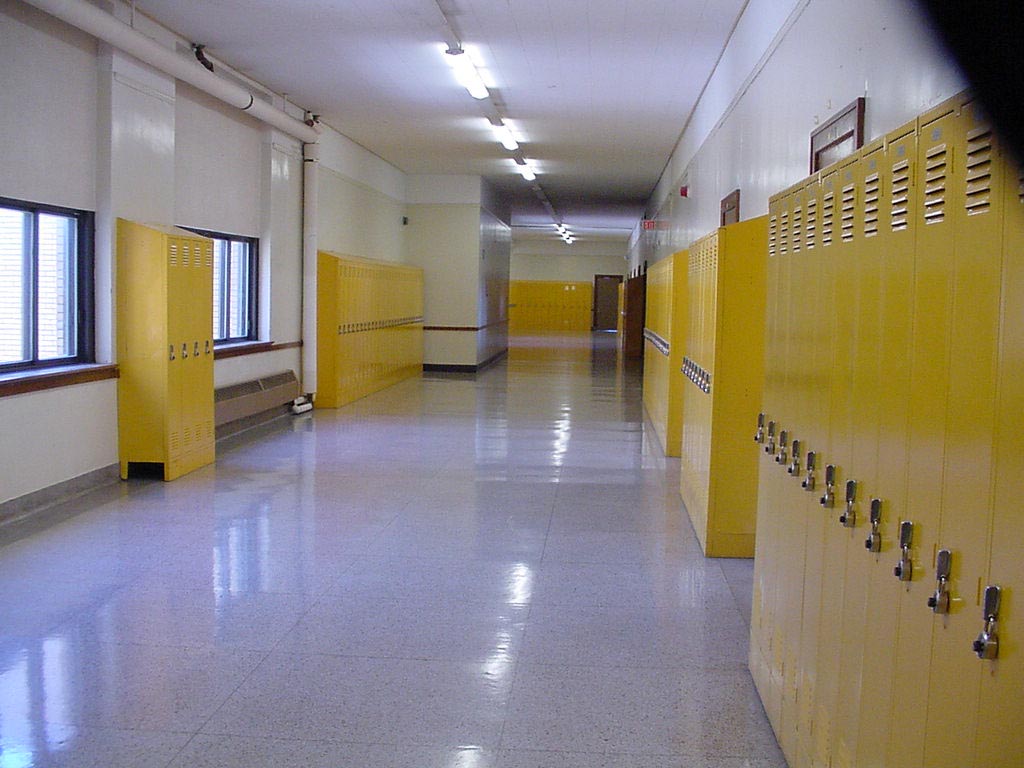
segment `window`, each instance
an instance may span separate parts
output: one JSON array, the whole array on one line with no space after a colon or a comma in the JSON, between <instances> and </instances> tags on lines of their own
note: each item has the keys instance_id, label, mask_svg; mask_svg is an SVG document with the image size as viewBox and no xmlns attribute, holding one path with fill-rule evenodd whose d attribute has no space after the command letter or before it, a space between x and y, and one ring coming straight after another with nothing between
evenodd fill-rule
<instances>
[{"instance_id":1,"label":"window","mask_svg":"<svg viewBox=\"0 0 1024 768\"><path fill-rule=\"evenodd\" d=\"M258 239L188 228L192 231L212 239L214 243L213 256L213 335L215 343L228 343L257 339L257 273Z\"/></svg>"},{"instance_id":2,"label":"window","mask_svg":"<svg viewBox=\"0 0 1024 768\"><path fill-rule=\"evenodd\" d=\"M93 362L92 266L94 216L89 212L0 198L0 372Z\"/></svg>"}]
</instances>

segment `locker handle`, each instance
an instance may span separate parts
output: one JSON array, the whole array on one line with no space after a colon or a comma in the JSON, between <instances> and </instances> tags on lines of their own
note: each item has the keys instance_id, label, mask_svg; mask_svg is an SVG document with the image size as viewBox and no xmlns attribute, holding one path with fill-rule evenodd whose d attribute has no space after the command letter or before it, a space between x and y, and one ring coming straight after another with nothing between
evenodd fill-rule
<instances>
[{"instance_id":1,"label":"locker handle","mask_svg":"<svg viewBox=\"0 0 1024 768\"><path fill-rule=\"evenodd\" d=\"M782 430L779 437L779 446L777 455L775 457L775 461L777 464L784 465L787 463L788 456L787 452L788 448L787 444L789 439L787 430Z\"/></svg>"},{"instance_id":2,"label":"locker handle","mask_svg":"<svg viewBox=\"0 0 1024 768\"><path fill-rule=\"evenodd\" d=\"M952 552L947 549L941 549L936 555L936 571L937 583L935 592L928 599L927 604L935 614L948 614L950 610L950 594L948 586L951 570Z\"/></svg>"},{"instance_id":3,"label":"locker handle","mask_svg":"<svg viewBox=\"0 0 1024 768\"><path fill-rule=\"evenodd\" d=\"M792 459L787 471L792 477L799 477L801 469L800 462L800 447L801 447L799 439L793 439L792 444L791 453Z\"/></svg>"},{"instance_id":4,"label":"locker handle","mask_svg":"<svg viewBox=\"0 0 1024 768\"><path fill-rule=\"evenodd\" d=\"M174 344L170 345L169 359L170 361L174 361L176 359L175 354L175 349Z\"/></svg>"},{"instance_id":5,"label":"locker handle","mask_svg":"<svg viewBox=\"0 0 1024 768\"><path fill-rule=\"evenodd\" d=\"M856 523L856 501L857 481L852 479L846 482L845 501L845 511L839 517L839 521L844 527L851 528L855 527Z\"/></svg>"},{"instance_id":6,"label":"locker handle","mask_svg":"<svg viewBox=\"0 0 1024 768\"><path fill-rule=\"evenodd\" d=\"M758 414L757 423L757 428L754 437L754 441L760 444L764 442L765 426L765 414L762 412Z\"/></svg>"},{"instance_id":7,"label":"locker handle","mask_svg":"<svg viewBox=\"0 0 1024 768\"><path fill-rule=\"evenodd\" d=\"M997 622L1001 600L1001 588L997 585L988 585L985 590L984 597L983 618L985 623L983 631L973 643L973 649L980 659L986 659L993 660L998 658L998 642Z\"/></svg>"},{"instance_id":8,"label":"locker handle","mask_svg":"<svg viewBox=\"0 0 1024 768\"><path fill-rule=\"evenodd\" d=\"M804 489L810 492L814 492L816 479L816 453L813 451L808 451L806 461L806 476L801 484Z\"/></svg>"},{"instance_id":9,"label":"locker handle","mask_svg":"<svg viewBox=\"0 0 1024 768\"><path fill-rule=\"evenodd\" d=\"M879 528L881 519L881 507L882 501L878 498L872 498L870 504L870 517L871 531L868 537L865 541L865 547L869 552L877 553L881 551L882 538Z\"/></svg>"},{"instance_id":10,"label":"locker handle","mask_svg":"<svg viewBox=\"0 0 1024 768\"><path fill-rule=\"evenodd\" d=\"M199 345L199 341L197 339L194 343L194 351L193 353L194 357L199 357L200 353Z\"/></svg>"},{"instance_id":11,"label":"locker handle","mask_svg":"<svg viewBox=\"0 0 1024 768\"><path fill-rule=\"evenodd\" d=\"M188 358L188 347L187 342L182 344L181 356L183 360L184 359Z\"/></svg>"},{"instance_id":12,"label":"locker handle","mask_svg":"<svg viewBox=\"0 0 1024 768\"><path fill-rule=\"evenodd\" d=\"M771 455L775 453L775 445L776 423L773 421L769 421L767 427L767 443L765 446L765 453Z\"/></svg>"},{"instance_id":13,"label":"locker handle","mask_svg":"<svg viewBox=\"0 0 1024 768\"><path fill-rule=\"evenodd\" d=\"M901 521L900 528L899 544L901 551L901 558L898 564L894 568L894 574L900 581L911 582L913 574L913 563L911 558L910 549L912 545L913 535L913 522L909 521Z\"/></svg>"},{"instance_id":14,"label":"locker handle","mask_svg":"<svg viewBox=\"0 0 1024 768\"><path fill-rule=\"evenodd\" d=\"M205 340L205 352L207 355L211 354L211 342L209 339Z\"/></svg>"},{"instance_id":15,"label":"locker handle","mask_svg":"<svg viewBox=\"0 0 1024 768\"><path fill-rule=\"evenodd\" d=\"M835 493L835 487L836 469L835 465L830 464L825 466L825 485L826 487L824 495L820 498L820 503L823 507L830 508L834 507Z\"/></svg>"}]
</instances>

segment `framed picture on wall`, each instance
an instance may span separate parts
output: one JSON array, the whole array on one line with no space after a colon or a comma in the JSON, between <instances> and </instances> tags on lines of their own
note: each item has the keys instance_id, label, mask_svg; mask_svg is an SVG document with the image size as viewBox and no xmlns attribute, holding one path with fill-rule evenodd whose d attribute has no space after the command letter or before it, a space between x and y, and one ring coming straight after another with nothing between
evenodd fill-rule
<instances>
[{"instance_id":1,"label":"framed picture on wall","mask_svg":"<svg viewBox=\"0 0 1024 768\"><path fill-rule=\"evenodd\" d=\"M864 121L866 98L859 97L824 124L810 134L810 172L814 173L850 155L864 144Z\"/></svg>"}]
</instances>

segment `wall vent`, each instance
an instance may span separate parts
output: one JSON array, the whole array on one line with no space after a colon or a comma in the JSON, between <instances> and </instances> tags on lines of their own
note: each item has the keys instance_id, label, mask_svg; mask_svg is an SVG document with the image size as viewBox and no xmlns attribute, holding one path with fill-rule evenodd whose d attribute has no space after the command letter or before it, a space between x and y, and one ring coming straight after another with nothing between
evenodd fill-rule
<instances>
[{"instance_id":1,"label":"wall vent","mask_svg":"<svg viewBox=\"0 0 1024 768\"><path fill-rule=\"evenodd\" d=\"M834 193L829 192L823 197L822 220L822 242L823 246L831 245L833 241L834 215Z\"/></svg>"},{"instance_id":2,"label":"wall vent","mask_svg":"<svg viewBox=\"0 0 1024 768\"><path fill-rule=\"evenodd\" d=\"M926 153L925 168L924 217L925 223L929 225L944 222L946 213L947 178L948 174L948 150L946 144L939 144L929 149Z\"/></svg>"},{"instance_id":3,"label":"wall vent","mask_svg":"<svg viewBox=\"0 0 1024 768\"><path fill-rule=\"evenodd\" d=\"M909 207L911 171L911 165L909 160L905 159L893 165L892 170L892 186L890 198L891 231L898 231L907 230L909 223Z\"/></svg>"},{"instance_id":4,"label":"wall vent","mask_svg":"<svg viewBox=\"0 0 1024 768\"><path fill-rule=\"evenodd\" d=\"M842 188L841 209L841 240L844 242L852 242L854 235L854 223L856 196L855 193L856 189L852 183Z\"/></svg>"},{"instance_id":5,"label":"wall vent","mask_svg":"<svg viewBox=\"0 0 1024 768\"><path fill-rule=\"evenodd\" d=\"M991 208L992 166L992 133L989 127L979 127L967 133L965 206L968 216L972 216L989 212Z\"/></svg>"},{"instance_id":6,"label":"wall vent","mask_svg":"<svg viewBox=\"0 0 1024 768\"><path fill-rule=\"evenodd\" d=\"M809 250L814 248L816 244L815 239L817 224L817 199L811 199L807 201L806 210L806 217L804 229L805 233L805 247Z\"/></svg>"},{"instance_id":7,"label":"wall vent","mask_svg":"<svg viewBox=\"0 0 1024 768\"><path fill-rule=\"evenodd\" d=\"M880 187L880 178L877 172L865 178L864 199L864 234L867 239L878 234Z\"/></svg>"}]
</instances>

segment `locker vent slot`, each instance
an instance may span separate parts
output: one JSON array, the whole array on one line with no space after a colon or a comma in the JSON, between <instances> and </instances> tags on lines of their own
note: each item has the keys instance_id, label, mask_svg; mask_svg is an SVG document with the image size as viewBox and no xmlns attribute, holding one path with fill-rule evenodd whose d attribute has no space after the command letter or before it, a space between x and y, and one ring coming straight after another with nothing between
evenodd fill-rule
<instances>
[{"instance_id":1,"label":"locker vent slot","mask_svg":"<svg viewBox=\"0 0 1024 768\"><path fill-rule=\"evenodd\" d=\"M172 241L169 245L168 251L169 255L169 266L174 267L178 266L179 256L179 247L177 243Z\"/></svg>"},{"instance_id":2,"label":"locker vent slot","mask_svg":"<svg viewBox=\"0 0 1024 768\"><path fill-rule=\"evenodd\" d=\"M806 210L805 233L805 247L809 250L815 247L817 204L817 199L812 199L807 202Z\"/></svg>"},{"instance_id":3,"label":"locker vent slot","mask_svg":"<svg viewBox=\"0 0 1024 768\"><path fill-rule=\"evenodd\" d=\"M769 220L768 253L769 257L774 257L776 254L778 227L777 216L772 215Z\"/></svg>"},{"instance_id":4,"label":"locker vent slot","mask_svg":"<svg viewBox=\"0 0 1024 768\"><path fill-rule=\"evenodd\" d=\"M834 193L829 192L823 197L822 222L822 243L824 247L832 244L833 238L834 206Z\"/></svg>"},{"instance_id":5,"label":"locker vent slot","mask_svg":"<svg viewBox=\"0 0 1024 768\"><path fill-rule=\"evenodd\" d=\"M796 207L793 211L791 225L790 241L792 252L796 253L800 252L802 245L803 213L801 207Z\"/></svg>"},{"instance_id":6,"label":"locker vent slot","mask_svg":"<svg viewBox=\"0 0 1024 768\"><path fill-rule=\"evenodd\" d=\"M909 194L911 173L909 160L905 159L893 165L892 172L892 188L890 197L891 211L891 227L893 231L900 231L908 229L909 219Z\"/></svg>"},{"instance_id":7,"label":"locker vent slot","mask_svg":"<svg viewBox=\"0 0 1024 768\"><path fill-rule=\"evenodd\" d=\"M212 268L213 264L213 251L212 246L208 245L204 245L204 260L206 268Z\"/></svg>"},{"instance_id":8,"label":"locker vent slot","mask_svg":"<svg viewBox=\"0 0 1024 768\"><path fill-rule=\"evenodd\" d=\"M188 241L184 241L182 248L182 258L181 265L185 268L191 267L191 256L192 246Z\"/></svg>"},{"instance_id":9,"label":"locker vent slot","mask_svg":"<svg viewBox=\"0 0 1024 768\"><path fill-rule=\"evenodd\" d=\"M173 458L181 452L181 436L179 431L172 431L170 434L170 438L169 442L170 446L170 453Z\"/></svg>"},{"instance_id":10,"label":"locker vent slot","mask_svg":"<svg viewBox=\"0 0 1024 768\"><path fill-rule=\"evenodd\" d=\"M789 211L783 211L780 217L779 238L779 255L788 255L789 235Z\"/></svg>"},{"instance_id":11,"label":"locker vent slot","mask_svg":"<svg viewBox=\"0 0 1024 768\"><path fill-rule=\"evenodd\" d=\"M982 127L970 131L967 136L966 179L966 194L965 207L969 216L988 212L991 207L992 136L990 128Z\"/></svg>"},{"instance_id":12,"label":"locker vent slot","mask_svg":"<svg viewBox=\"0 0 1024 768\"><path fill-rule=\"evenodd\" d=\"M945 144L940 144L928 150L926 154L925 168L924 217L926 225L944 222L946 211L946 190L948 170L948 152Z\"/></svg>"},{"instance_id":13,"label":"locker vent slot","mask_svg":"<svg viewBox=\"0 0 1024 768\"><path fill-rule=\"evenodd\" d=\"M851 184L842 189L841 216L841 238L843 242L848 242L852 241L854 233L855 186Z\"/></svg>"},{"instance_id":14,"label":"locker vent slot","mask_svg":"<svg viewBox=\"0 0 1024 768\"><path fill-rule=\"evenodd\" d=\"M864 200L864 231L865 237L872 237L878 234L878 230L880 187L880 176L876 173L869 176L865 179Z\"/></svg>"}]
</instances>

